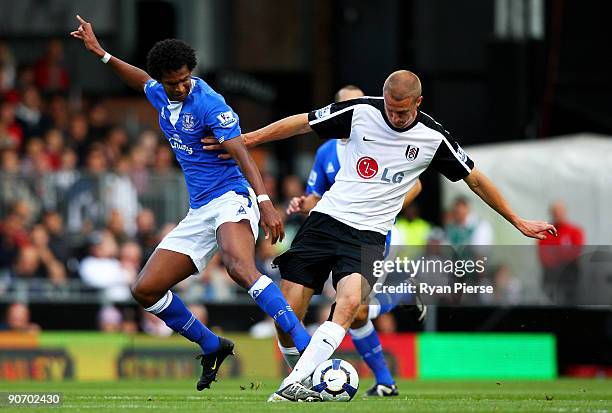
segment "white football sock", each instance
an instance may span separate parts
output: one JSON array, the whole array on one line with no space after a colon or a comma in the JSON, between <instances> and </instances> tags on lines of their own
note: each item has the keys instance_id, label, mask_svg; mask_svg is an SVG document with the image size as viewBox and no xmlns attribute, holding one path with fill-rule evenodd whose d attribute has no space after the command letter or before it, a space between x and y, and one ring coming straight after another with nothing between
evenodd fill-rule
<instances>
[{"instance_id":1,"label":"white football sock","mask_svg":"<svg viewBox=\"0 0 612 413\"><path fill-rule=\"evenodd\" d=\"M300 354L296 347L285 347L279 342L277 342L279 348L287 365L292 369L294 368L300 358Z\"/></svg>"},{"instance_id":2,"label":"white football sock","mask_svg":"<svg viewBox=\"0 0 612 413\"><path fill-rule=\"evenodd\" d=\"M369 319L372 320L376 318L380 315L381 310L381 306L377 298L373 297L371 299L370 297L368 316Z\"/></svg>"},{"instance_id":3,"label":"white football sock","mask_svg":"<svg viewBox=\"0 0 612 413\"><path fill-rule=\"evenodd\" d=\"M326 321L316 330L309 344L305 350L289 376L283 381L280 388L283 388L288 385L295 382L301 382L312 374L318 365L329 358L334 352L340 344L347 331L340 325L330 321Z\"/></svg>"}]
</instances>

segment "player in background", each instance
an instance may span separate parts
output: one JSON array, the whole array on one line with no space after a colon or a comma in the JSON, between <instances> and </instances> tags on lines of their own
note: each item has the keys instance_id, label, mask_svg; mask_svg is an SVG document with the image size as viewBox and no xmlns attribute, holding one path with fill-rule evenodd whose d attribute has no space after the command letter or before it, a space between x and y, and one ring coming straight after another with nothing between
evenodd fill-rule
<instances>
[{"instance_id":1,"label":"player in background","mask_svg":"<svg viewBox=\"0 0 612 413\"><path fill-rule=\"evenodd\" d=\"M400 394L385 359L378 334L371 320L392 310L398 303L399 295L378 294L370 299L369 305L362 305L349 329L350 334L356 349L374 374L376 383L366 392L366 396L396 396ZM292 198L287 209L287 214L301 213L308 214L316 205L335 182L336 175L342 165L342 159L347 143L347 139L329 139L318 148L308 180L305 195ZM363 97L364 93L359 87L348 85L340 89L335 95L335 103ZM278 345L289 366L293 368L299 357L299 353L292 343L283 343L279 341ZM405 196L402 209L412 202L422 190L421 182L418 178L416 183ZM386 242L386 256L389 252L391 244L396 244L393 232L398 233L392 229L387 235ZM419 321L424 317L426 306L420 305Z\"/></svg>"},{"instance_id":2,"label":"player in background","mask_svg":"<svg viewBox=\"0 0 612 413\"><path fill-rule=\"evenodd\" d=\"M160 127L172 148L183 171L190 198L190 209L186 217L161 242L144 267L132 289L133 296L147 311L156 315L172 329L200 346L203 371L196 390L209 388L225 358L232 353L234 345L230 340L217 336L199 321L170 289L177 283L202 270L218 249L231 278L248 292L259 306L292 338L300 352L306 348L310 337L277 287L270 278L256 271L254 250L260 222L266 236L274 243L285 236L283 224L275 208L267 195L260 173L242 141L238 118L221 96L202 80L191 75L196 65L195 51L181 40L169 39L156 43L146 56L148 73L109 54L101 46L95 36L92 25L77 15L79 26L71 35L83 41L85 47L116 72L127 85L144 93L159 115ZM199 139L212 134L224 150L231 154L233 159L222 160L214 153L203 151Z\"/></svg>"},{"instance_id":3,"label":"player in background","mask_svg":"<svg viewBox=\"0 0 612 413\"><path fill-rule=\"evenodd\" d=\"M294 239L291 248L275 260L281 271L281 289L296 312L307 307L314 292L322 282L321 271L331 271L336 291L336 301L329 319L318 328L293 370L268 401L321 401L321 395L308 389L301 383L311 375L319 364L330 357L342 341L360 306L369 293L375 281L371 270L374 262L383 258L386 234L390 229L406 195L422 172L431 167L452 181L463 180L474 193L527 237L545 239L548 233L556 236L556 228L547 222L526 220L518 216L488 178L474 167L474 163L445 128L430 116L418 109L422 101L420 80L414 73L403 70L392 73L385 81L381 97L370 97L332 104L316 111L290 116L243 136L247 147L315 131L320 138L349 138L343 159L344 165L340 170L333 185L316 205ZM216 150L213 144L207 150Z\"/></svg>"}]
</instances>

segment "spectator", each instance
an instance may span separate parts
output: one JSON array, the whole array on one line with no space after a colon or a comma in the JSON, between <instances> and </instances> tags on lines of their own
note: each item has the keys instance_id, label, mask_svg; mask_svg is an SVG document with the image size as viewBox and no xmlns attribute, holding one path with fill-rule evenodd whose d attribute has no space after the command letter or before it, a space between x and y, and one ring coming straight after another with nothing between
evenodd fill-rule
<instances>
[{"instance_id":1,"label":"spectator","mask_svg":"<svg viewBox=\"0 0 612 413\"><path fill-rule=\"evenodd\" d=\"M543 278L542 282L545 294L560 304L570 304L574 297L576 290L579 272L578 260L584 244L584 236L582 228L570 222L567 218L567 211L563 201L557 201L551 205L550 210L552 220L557 230L558 236L538 241L538 248L539 256L543 269Z\"/></svg>"},{"instance_id":2,"label":"spectator","mask_svg":"<svg viewBox=\"0 0 612 413\"><path fill-rule=\"evenodd\" d=\"M0 223L0 268L9 268L15 263L20 249L30 245L30 241L27 230L26 231L25 221L13 208L5 218Z\"/></svg>"},{"instance_id":3,"label":"spectator","mask_svg":"<svg viewBox=\"0 0 612 413\"><path fill-rule=\"evenodd\" d=\"M412 246L422 246L426 245L429 233L431 229L431 224L421 218L419 207L416 203L411 203L403 210L401 215L397 218L396 226L406 244Z\"/></svg>"},{"instance_id":4,"label":"spectator","mask_svg":"<svg viewBox=\"0 0 612 413\"><path fill-rule=\"evenodd\" d=\"M147 167L153 166L155 160L155 156L158 148L160 139L158 133L152 130L144 130L140 135L136 146L142 149L144 158L144 162ZM168 147L167 145L164 147Z\"/></svg>"},{"instance_id":5,"label":"spectator","mask_svg":"<svg viewBox=\"0 0 612 413\"><path fill-rule=\"evenodd\" d=\"M30 182L26 181L20 171L21 165L17 152L13 150L6 150L1 152L0 165L0 212L8 210L12 210L15 206L23 203L32 210L37 210L39 206L39 201L28 184Z\"/></svg>"},{"instance_id":6,"label":"spectator","mask_svg":"<svg viewBox=\"0 0 612 413\"><path fill-rule=\"evenodd\" d=\"M49 240L49 248L58 261L62 262L67 268L69 265L69 261L72 257L72 251L67 241L67 237L64 230L63 218L57 211L49 210L43 213L42 223L47 232Z\"/></svg>"},{"instance_id":7,"label":"spectator","mask_svg":"<svg viewBox=\"0 0 612 413\"><path fill-rule=\"evenodd\" d=\"M397 323L393 314L391 313L380 314L373 322L377 330L381 334L392 334L397 333Z\"/></svg>"},{"instance_id":8,"label":"spectator","mask_svg":"<svg viewBox=\"0 0 612 413\"><path fill-rule=\"evenodd\" d=\"M171 149L167 146L158 146L156 153L154 165L154 172L157 177L167 176L176 171L174 164L174 155Z\"/></svg>"},{"instance_id":9,"label":"spectator","mask_svg":"<svg viewBox=\"0 0 612 413\"><path fill-rule=\"evenodd\" d=\"M137 243L132 241L129 241L121 246L120 251L119 257L122 268L127 272L129 277L135 280L139 273L142 268L142 251L140 247Z\"/></svg>"},{"instance_id":10,"label":"spectator","mask_svg":"<svg viewBox=\"0 0 612 413\"><path fill-rule=\"evenodd\" d=\"M120 211L116 209L112 209L110 212L109 217L106 224L106 230L108 230L119 244L123 244L129 240L129 236L125 233L124 221Z\"/></svg>"},{"instance_id":11,"label":"spectator","mask_svg":"<svg viewBox=\"0 0 612 413\"><path fill-rule=\"evenodd\" d=\"M66 283L67 277L67 273L63 264L53 253L49 245L50 239L48 234L44 226L40 224L34 226L31 232L32 244L36 249L39 258L44 267L45 273L50 282L55 285L61 285Z\"/></svg>"},{"instance_id":12,"label":"spectator","mask_svg":"<svg viewBox=\"0 0 612 413\"><path fill-rule=\"evenodd\" d=\"M46 278L46 273L37 250L33 245L26 245L19 249L17 253L17 257L13 267L13 279L25 280L42 279Z\"/></svg>"},{"instance_id":13,"label":"spectator","mask_svg":"<svg viewBox=\"0 0 612 413\"><path fill-rule=\"evenodd\" d=\"M526 304L522 301L523 295L523 290L521 280L513 275L509 266L502 264L495 270L494 277L494 294L495 304L502 305L515 305Z\"/></svg>"},{"instance_id":14,"label":"spectator","mask_svg":"<svg viewBox=\"0 0 612 413\"><path fill-rule=\"evenodd\" d=\"M51 123L42 110L43 104L39 91L33 86L29 86L23 90L22 99L16 109L16 118L21 125L24 132L24 136L26 140L33 136L43 136L48 128L51 126Z\"/></svg>"},{"instance_id":15,"label":"spectator","mask_svg":"<svg viewBox=\"0 0 612 413\"><path fill-rule=\"evenodd\" d=\"M127 157L122 157L118 162L114 174L106 174L104 181L104 186L103 190L105 207L111 210L117 211L121 216L125 231L129 236L133 236L136 231L136 225L135 223L139 208L137 191L129 176L130 164Z\"/></svg>"},{"instance_id":16,"label":"spectator","mask_svg":"<svg viewBox=\"0 0 612 413\"><path fill-rule=\"evenodd\" d=\"M131 297L129 286L134 280L133 275L124 269L117 258L118 250L117 244L111 233L107 231L95 232L90 235L90 246L89 255L81 261L79 271L81 278L86 285L102 290L105 298L111 301L122 301L129 300Z\"/></svg>"},{"instance_id":17,"label":"spectator","mask_svg":"<svg viewBox=\"0 0 612 413\"><path fill-rule=\"evenodd\" d=\"M93 142L93 140L89 135L89 125L87 119L83 113L77 113L71 117L68 130L69 140L76 153L79 167L84 165L86 157Z\"/></svg>"},{"instance_id":18,"label":"spectator","mask_svg":"<svg viewBox=\"0 0 612 413\"><path fill-rule=\"evenodd\" d=\"M46 53L35 65L35 82L38 88L46 93L60 91L64 92L68 90L70 85L70 80L68 72L64 64L64 54L63 43L59 40L55 39L48 42Z\"/></svg>"},{"instance_id":19,"label":"spectator","mask_svg":"<svg viewBox=\"0 0 612 413\"><path fill-rule=\"evenodd\" d=\"M67 207L68 217L67 223L69 232L74 233L84 232L87 233L97 226L103 224L105 220L105 215L104 206L101 201L101 197L103 193L103 180L107 167L106 159L102 150L99 145L93 145L88 155L86 162L87 167L84 174L71 186L67 195L68 201Z\"/></svg>"},{"instance_id":20,"label":"spectator","mask_svg":"<svg viewBox=\"0 0 612 413\"><path fill-rule=\"evenodd\" d=\"M122 329L123 317L119 309L113 305L105 305L99 310L97 318L98 322L98 330L102 332L109 333L119 333Z\"/></svg>"},{"instance_id":21,"label":"spectator","mask_svg":"<svg viewBox=\"0 0 612 413\"><path fill-rule=\"evenodd\" d=\"M13 149L20 150L24 139L23 129L17 121L15 104L7 101L0 102L0 150L5 149Z\"/></svg>"},{"instance_id":22,"label":"spectator","mask_svg":"<svg viewBox=\"0 0 612 413\"><path fill-rule=\"evenodd\" d=\"M143 252L143 263L146 262L157 246L160 239L156 234L156 229L155 216L151 210L144 208L136 215L136 231L135 238L140 247Z\"/></svg>"},{"instance_id":23,"label":"spectator","mask_svg":"<svg viewBox=\"0 0 612 413\"><path fill-rule=\"evenodd\" d=\"M223 263L220 256L217 252L213 257L205 269L201 273L200 281L204 287L204 299L211 300L231 300L235 295L235 285L231 280Z\"/></svg>"},{"instance_id":24,"label":"spectator","mask_svg":"<svg viewBox=\"0 0 612 413\"><path fill-rule=\"evenodd\" d=\"M38 137L32 137L26 144L25 156L22 160L22 172L28 177L45 176L50 169L50 161L49 157L45 151L45 145L43 140Z\"/></svg>"},{"instance_id":25,"label":"spectator","mask_svg":"<svg viewBox=\"0 0 612 413\"><path fill-rule=\"evenodd\" d=\"M96 141L102 140L106 136L108 135L111 130L111 125L109 120L108 111L104 103L95 103L89 112L89 116L90 134L92 139Z\"/></svg>"},{"instance_id":26,"label":"spectator","mask_svg":"<svg viewBox=\"0 0 612 413\"><path fill-rule=\"evenodd\" d=\"M26 304L20 303L12 303L7 307L4 323L0 323L0 330L29 333L38 332L42 329L38 324L31 322L29 308Z\"/></svg>"},{"instance_id":27,"label":"spectator","mask_svg":"<svg viewBox=\"0 0 612 413\"><path fill-rule=\"evenodd\" d=\"M129 160L130 168L129 175L139 194L147 193L149 181L149 172L147 168L148 156L148 152L142 147L136 146L131 149Z\"/></svg>"},{"instance_id":28,"label":"spectator","mask_svg":"<svg viewBox=\"0 0 612 413\"><path fill-rule=\"evenodd\" d=\"M116 165L122 157L125 151L126 146L128 142L128 137L126 132L124 129L115 127L111 129L106 136L104 145L106 156L110 166L112 167Z\"/></svg>"},{"instance_id":29,"label":"spectator","mask_svg":"<svg viewBox=\"0 0 612 413\"><path fill-rule=\"evenodd\" d=\"M67 100L62 94L54 94L49 100L47 108L47 112L51 120L52 127L60 130L65 133L68 132L70 121L71 116Z\"/></svg>"},{"instance_id":30,"label":"spectator","mask_svg":"<svg viewBox=\"0 0 612 413\"><path fill-rule=\"evenodd\" d=\"M61 152L60 163L60 169L54 173L50 174L43 178L44 184L41 193L45 208L64 211L67 209L67 204L70 190L80 177L80 173L76 170L77 162L76 154L72 148L66 148Z\"/></svg>"},{"instance_id":31,"label":"spectator","mask_svg":"<svg viewBox=\"0 0 612 413\"><path fill-rule=\"evenodd\" d=\"M52 171L56 171L60 169L62 164L62 155L64 148L64 140L63 133L58 129L54 128L47 131L44 139L45 143L45 152L48 158L49 166Z\"/></svg>"},{"instance_id":32,"label":"spectator","mask_svg":"<svg viewBox=\"0 0 612 413\"><path fill-rule=\"evenodd\" d=\"M10 49L6 43L0 41L0 97L5 93L15 88L16 66L14 58L12 53Z\"/></svg>"},{"instance_id":33,"label":"spectator","mask_svg":"<svg viewBox=\"0 0 612 413\"><path fill-rule=\"evenodd\" d=\"M458 197L454 202L453 206L449 215L450 222L446 225L446 236L450 244L454 247L472 246L468 250L464 250L461 254L465 257L483 256L487 250L487 247L492 245L493 241L493 234L491 225L486 220L482 219L470 210L470 206L468 200L463 197Z\"/></svg>"}]
</instances>

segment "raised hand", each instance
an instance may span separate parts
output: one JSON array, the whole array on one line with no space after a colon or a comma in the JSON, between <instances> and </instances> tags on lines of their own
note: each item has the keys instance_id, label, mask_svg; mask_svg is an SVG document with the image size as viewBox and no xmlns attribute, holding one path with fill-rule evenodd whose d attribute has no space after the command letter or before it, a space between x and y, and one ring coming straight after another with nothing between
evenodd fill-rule
<instances>
[{"instance_id":1,"label":"raised hand","mask_svg":"<svg viewBox=\"0 0 612 413\"><path fill-rule=\"evenodd\" d=\"M71 32L70 35L75 38L79 39L83 41L85 47L90 51L100 57L103 57L105 53L104 49L101 47L94 33L91 23L87 22L77 14L76 17L80 24L77 30Z\"/></svg>"}]
</instances>

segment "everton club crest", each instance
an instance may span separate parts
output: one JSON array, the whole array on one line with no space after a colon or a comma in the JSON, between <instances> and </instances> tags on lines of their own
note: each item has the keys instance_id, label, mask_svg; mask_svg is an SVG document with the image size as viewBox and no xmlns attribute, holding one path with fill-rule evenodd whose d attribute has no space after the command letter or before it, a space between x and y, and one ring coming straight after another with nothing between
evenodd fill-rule
<instances>
[{"instance_id":1,"label":"everton club crest","mask_svg":"<svg viewBox=\"0 0 612 413\"><path fill-rule=\"evenodd\" d=\"M194 130L195 122L194 116L190 113L184 113L183 115L182 122L182 126L183 130L188 132Z\"/></svg>"}]
</instances>

